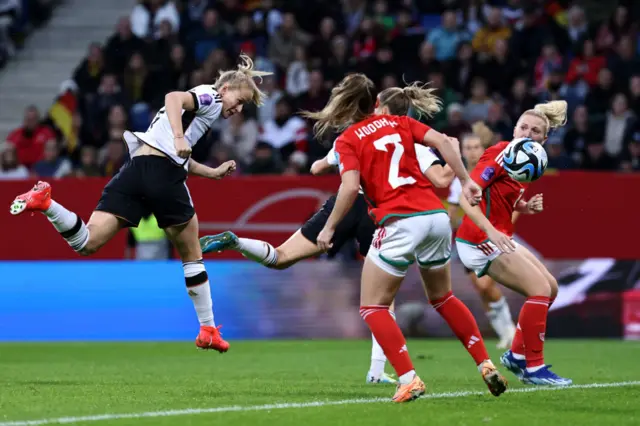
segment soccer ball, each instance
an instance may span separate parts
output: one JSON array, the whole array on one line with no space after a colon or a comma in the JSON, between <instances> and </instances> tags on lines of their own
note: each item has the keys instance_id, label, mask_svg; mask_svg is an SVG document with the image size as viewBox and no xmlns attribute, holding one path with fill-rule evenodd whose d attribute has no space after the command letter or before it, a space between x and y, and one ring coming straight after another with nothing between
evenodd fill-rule
<instances>
[{"instance_id":1,"label":"soccer ball","mask_svg":"<svg viewBox=\"0 0 640 426\"><path fill-rule=\"evenodd\" d=\"M503 162L503 166L511 178L519 182L531 182L540 178L543 174L547 166L548 160L546 152L541 144L529 138L519 138L514 140L504 149Z\"/></svg>"}]
</instances>

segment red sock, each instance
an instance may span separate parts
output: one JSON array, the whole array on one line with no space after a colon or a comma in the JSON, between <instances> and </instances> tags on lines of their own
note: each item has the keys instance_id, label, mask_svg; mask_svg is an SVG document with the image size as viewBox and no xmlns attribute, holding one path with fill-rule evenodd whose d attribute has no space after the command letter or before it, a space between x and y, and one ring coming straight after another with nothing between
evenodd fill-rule
<instances>
[{"instance_id":1,"label":"red sock","mask_svg":"<svg viewBox=\"0 0 640 426\"><path fill-rule=\"evenodd\" d=\"M512 342L511 349L512 353L515 354L524 356L525 347L524 344L524 340L522 330L519 323L517 325L515 334Z\"/></svg>"},{"instance_id":2,"label":"red sock","mask_svg":"<svg viewBox=\"0 0 640 426\"><path fill-rule=\"evenodd\" d=\"M436 310L445 320L458 338L478 365L489 358L485 345L474 317L464 303L454 296L450 290L444 297L430 302Z\"/></svg>"},{"instance_id":3,"label":"red sock","mask_svg":"<svg viewBox=\"0 0 640 426\"><path fill-rule=\"evenodd\" d=\"M375 338L382 348L387 358L395 370L398 377L415 369L414 368L406 346L406 341L398 325L389 312L389 306L361 306L360 310L360 314L369 327Z\"/></svg>"},{"instance_id":4,"label":"red sock","mask_svg":"<svg viewBox=\"0 0 640 426\"><path fill-rule=\"evenodd\" d=\"M519 322L524 340L524 352L527 368L536 367L544 364L544 354L543 354L548 308L550 301L548 297L542 296L533 296L527 298L521 310L519 318Z\"/></svg>"}]
</instances>

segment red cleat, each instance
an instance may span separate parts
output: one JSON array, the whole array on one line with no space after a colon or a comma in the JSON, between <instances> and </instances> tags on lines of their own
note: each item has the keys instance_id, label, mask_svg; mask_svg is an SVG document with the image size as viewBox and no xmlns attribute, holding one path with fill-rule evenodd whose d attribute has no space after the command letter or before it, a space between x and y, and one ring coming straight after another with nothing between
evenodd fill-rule
<instances>
[{"instance_id":1,"label":"red cleat","mask_svg":"<svg viewBox=\"0 0 640 426\"><path fill-rule=\"evenodd\" d=\"M208 326L201 326L199 334L196 339L195 343L197 347L206 350L213 349L221 353L227 352L229 348L229 343L222 339L219 329L221 326L216 327Z\"/></svg>"},{"instance_id":2,"label":"red cleat","mask_svg":"<svg viewBox=\"0 0 640 426\"><path fill-rule=\"evenodd\" d=\"M12 203L10 209L10 213L13 215L18 215L25 211L36 212L34 211L42 212L46 211L51 205L51 187L49 183L41 181L39 181L31 190L16 197Z\"/></svg>"}]
</instances>

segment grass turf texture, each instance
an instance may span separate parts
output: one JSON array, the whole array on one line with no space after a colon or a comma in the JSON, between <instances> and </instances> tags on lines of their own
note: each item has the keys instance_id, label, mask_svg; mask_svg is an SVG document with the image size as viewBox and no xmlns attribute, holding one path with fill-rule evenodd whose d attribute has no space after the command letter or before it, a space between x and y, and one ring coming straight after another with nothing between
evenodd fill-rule
<instances>
[{"instance_id":1,"label":"grass turf texture","mask_svg":"<svg viewBox=\"0 0 640 426\"><path fill-rule=\"evenodd\" d=\"M60 417L151 412L196 408L203 408L358 399L391 398L395 389L389 385L365 385L364 380L369 365L370 341L257 341L253 342L233 342L228 354L197 351L192 343L85 343L0 344L0 426L12 421L52 419ZM451 425L571 425L640 425L640 385L624 387L512 393L496 398L488 394L426 399L400 405L389 402L373 402L315 407L233 411L165 417L114 419L80 423L100 425L267 425L369 425L408 424ZM600 341L562 341L550 339L547 343L547 360L555 365L557 372L573 379L576 384L607 383L640 380L640 342ZM428 394L467 391L485 393L486 389L470 358L459 342L450 340L415 340L408 343L419 375L426 381ZM510 373L503 371L513 389L524 387ZM499 352L493 349L495 342L488 341L494 362L498 362Z\"/></svg>"}]
</instances>

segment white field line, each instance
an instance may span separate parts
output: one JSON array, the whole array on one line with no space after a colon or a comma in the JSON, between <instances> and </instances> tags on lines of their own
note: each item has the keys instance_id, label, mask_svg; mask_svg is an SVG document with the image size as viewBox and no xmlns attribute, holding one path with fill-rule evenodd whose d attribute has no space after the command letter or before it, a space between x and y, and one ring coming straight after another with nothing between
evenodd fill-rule
<instances>
[{"instance_id":1,"label":"white field line","mask_svg":"<svg viewBox=\"0 0 640 426\"><path fill-rule=\"evenodd\" d=\"M232 406L209 408L199 408L133 413L93 415L72 417L50 418L31 420L0 422L0 426L35 426L57 424L67 424L83 422L93 422L110 420L148 418L178 416L215 413L232 412L263 411L282 409L296 409L316 407L380 403L390 403L390 398L362 398L331 401L316 401L296 403L282 403L248 406ZM508 393L526 393L546 391L556 391L578 389L611 388L635 386L640 386L640 381L624 381L626 382L598 383L576 385L565 387L538 387L518 388L506 391ZM488 392L472 391L460 391L458 392L451 392L427 394L419 399L427 399L456 398L471 396L479 396L488 395Z\"/></svg>"}]
</instances>

